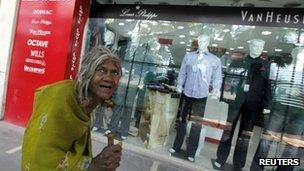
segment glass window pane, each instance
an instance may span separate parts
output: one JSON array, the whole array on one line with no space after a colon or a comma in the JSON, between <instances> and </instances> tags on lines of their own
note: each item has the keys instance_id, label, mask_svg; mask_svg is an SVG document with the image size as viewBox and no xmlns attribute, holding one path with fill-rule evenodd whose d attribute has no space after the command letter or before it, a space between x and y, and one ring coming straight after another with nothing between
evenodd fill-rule
<instances>
[{"instance_id":1,"label":"glass window pane","mask_svg":"<svg viewBox=\"0 0 304 171\"><path fill-rule=\"evenodd\" d=\"M213 170L216 166L215 161L227 169L235 167L244 167L244 170L257 169L258 158L267 158L303 157L304 107L304 47L304 34L303 29L280 27L269 27L202 23L167 21L107 19L101 19L97 21L100 29L104 27L100 41L111 42L103 44L119 54L123 64L123 75L120 81L120 85L113 99L114 104L112 120L118 124L112 125L110 121L105 129L109 128L121 138L127 137L126 142L166 155L169 148L175 148L180 135L187 135L188 139L186 143L181 141L182 146L175 150L173 156L192 161L188 157L195 158L194 165ZM203 52L197 37L203 34L209 35L208 52ZM182 82L183 93L178 92L178 85ZM88 34L92 35L95 27L90 27ZM183 123L182 116L186 116L188 123ZM216 91L219 83L220 89L217 97ZM185 82L190 81L188 91ZM277 168L272 166L265 169ZM96 40L92 38L90 42Z\"/></svg>"}]
</instances>

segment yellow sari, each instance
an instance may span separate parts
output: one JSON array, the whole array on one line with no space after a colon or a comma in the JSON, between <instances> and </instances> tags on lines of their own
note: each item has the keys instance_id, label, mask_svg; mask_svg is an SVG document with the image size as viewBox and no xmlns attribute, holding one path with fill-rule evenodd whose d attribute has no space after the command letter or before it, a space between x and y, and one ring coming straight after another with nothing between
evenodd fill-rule
<instances>
[{"instance_id":1,"label":"yellow sari","mask_svg":"<svg viewBox=\"0 0 304 171\"><path fill-rule=\"evenodd\" d=\"M22 171L44 171L65 170L70 171L87 170L92 158L92 153L90 129L90 115L81 108L76 99L75 83L71 80L64 81L61 81L54 84L45 86L36 90L33 111L31 118L25 131L22 150Z\"/></svg>"}]
</instances>

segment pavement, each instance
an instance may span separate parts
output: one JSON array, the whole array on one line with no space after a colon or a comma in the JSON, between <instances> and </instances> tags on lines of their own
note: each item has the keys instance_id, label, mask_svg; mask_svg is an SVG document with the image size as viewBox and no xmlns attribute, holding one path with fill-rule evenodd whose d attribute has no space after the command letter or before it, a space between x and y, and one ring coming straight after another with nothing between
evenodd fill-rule
<instances>
[{"instance_id":1,"label":"pavement","mask_svg":"<svg viewBox=\"0 0 304 171\"><path fill-rule=\"evenodd\" d=\"M184 160L176 158L171 157L139 147L127 143L123 143L123 152L121 161L120 166L116 171L189 171L208 170L208 169L196 166ZM12 124L4 121L0 121L0 171L17 171L21 170L21 151L22 139L24 131L24 128ZM106 137L102 136L92 133L93 153L94 156L98 154L106 145L107 141Z\"/></svg>"},{"instance_id":2,"label":"pavement","mask_svg":"<svg viewBox=\"0 0 304 171\"><path fill-rule=\"evenodd\" d=\"M21 148L23 132L24 132L24 128L20 127L1 121L0 122L0 171L15 171L20 170L21 166L20 162L21 156Z\"/></svg>"}]
</instances>

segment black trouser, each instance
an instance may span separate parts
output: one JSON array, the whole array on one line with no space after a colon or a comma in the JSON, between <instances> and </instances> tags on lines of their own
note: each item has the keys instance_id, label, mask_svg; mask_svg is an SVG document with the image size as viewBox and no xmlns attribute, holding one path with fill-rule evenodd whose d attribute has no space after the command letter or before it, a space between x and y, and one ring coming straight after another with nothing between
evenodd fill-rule
<instances>
[{"instance_id":1,"label":"black trouser","mask_svg":"<svg viewBox=\"0 0 304 171\"><path fill-rule=\"evenodd\" d=\"M198 102L202 104L201 109L201 111L204 112L207 98L202 98L198 99L196 98L188 97L183 93L182 93L179 105L179 110L177 114L177 121L180 117L180 115L182 115L182 119L180 123L179 121L176 126L177 135L174 141L173 149L177 152L179 152L182 145L186 132L187 126L186 119L188 115L190 120L192 109L193 104L198 106ZM201 128L201 124L199 124L193 123L191 127L189 138L187 146L187 155L190 157L194 157L199 143L200 134ZM204 113L202 113L200 116L204 116Z\"/></svg>"},{"instance_id":2,"label":"black trouser","mask_svg":"<svg viewBox=\"0 0 304 171\"><path fill-rule=\"evenodd\" d=\"M194 157L197 150L198 144L199 144L200 134L202 128L201 124L196 123L192 123L190 128L190 132L187 147L187 156L190 157ZM183 143L184 138L186 133L187 125L187 123L181 122L180 121L177 125L177 134L174 142L173 149L177 152L179 152Z\"/></svg>"},{"instance_id":3,"label":"black trouser","mask_svg":"<svg viewBox=\"0 0 304 171\"><path fill-rule=\"evenodd\" d=\"M138 93L137 102L135 113L136 122L135 123L135 127L138 128L139 128L140 120L141 120L141 116L143 112L144 100L145 98L146 88L142 89L139 89Z\"/></svg>"},{"instance_id":4,"label":"black trouser","mask_svg":"<svg viewBox=\"0 0 304 171\"><path fill-rule=\"evenodd\" d=\"M189 121L190 120L192 109L194 102L195 104L199 103L203 103L202 110L200 110L204 112L206 100L207 100L207 97L203 98L195 98L186 96L184 93L182 93L179 105L179 107L177 115L177 121L181 116L183 124L184 123L185 123L187 119L187 115L189 117ZM203 117L204 113L203 113L199 116Z\"/></svg>"},{"instance_id":5,"label":"black trouser","mask_svg":"<svg viewBox=\"0 0 304 171\"><path fill-rule=\"evenodd\" d=\"M246 101L239 110L235 108L231 105L228 110L228 122L232 123L231 128L232 129L225 129L222 136L220 143L217 150L217 157L216 161L222 165L225 164L230 152L231 147L231 143L236 125L239 118L241 116L240 126L237 139L236 146L234 151L233 160L233 164L235 168L242 168L245 166L248 147L251 136L249 135L244 134L244 131L252 132L257 113L256 111L249 110L246 106Z\"/></svg>"},{"instance_id":6,"label":"black trouser","mask_svg":"<svg viewBox=\"0 0 304 171\"><path fill-rule=\"evenodd\" d=\"M281 103L274 103L273 108L266 126L264 132L267 136L267 130L277 133L281 133L281 136L284 136L285 133L292 135L298 135L299 140L303 136L304 128L304 110L302 109L280 104ZM255 171L259 171L264 169L264 167L259 165L259 158L267 158L271 145L273 142L262 137L260 141L252 162L250 170ZM304 156L304 149L302 148L287 144L284 149L283 153L281 157L284 158L299 158ZM294 166L278 166L276 170L283 171L292 171L294 168ZM277 158L280 156L273 156Z\"/></svg>"}]
</instances>

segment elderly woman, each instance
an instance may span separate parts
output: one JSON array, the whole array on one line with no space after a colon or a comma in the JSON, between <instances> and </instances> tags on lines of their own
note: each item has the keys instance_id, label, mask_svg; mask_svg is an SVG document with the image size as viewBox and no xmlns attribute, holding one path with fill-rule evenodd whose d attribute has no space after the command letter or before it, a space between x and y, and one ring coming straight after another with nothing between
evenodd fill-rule
<instances>
[{"instance_id":1,"label":"elderly woman","mask_svg":"<svg viewBox=\"0 0 304 171\"><path fill-rule=\"evenodd\" d=\"M66 170L70 171L87 170L97 171L100 170L115 170L119 165L122 149L120 145L109 146L103 149L101 153L92 159L92 150L90 130L90 114L95 107L111 97L117 88L121 75L121 64L119 58L111 53L108 49L94 49L84 57L77 81L67 80L48 85L40 88L36 90L32 116L25 131L22 152L22 170L41 171Z\"/></svg>"}]
</instances>

